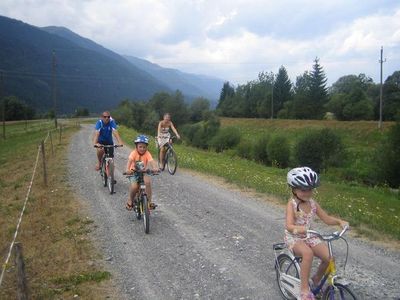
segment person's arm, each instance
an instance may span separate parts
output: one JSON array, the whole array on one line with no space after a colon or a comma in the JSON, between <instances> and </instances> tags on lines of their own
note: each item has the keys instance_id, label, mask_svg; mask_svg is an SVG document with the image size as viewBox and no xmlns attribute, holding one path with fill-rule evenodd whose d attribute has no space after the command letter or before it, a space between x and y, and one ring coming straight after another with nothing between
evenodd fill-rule
<instances>
[{"instance_id":1,"label":"person's arm","mask_svg":"<svg viewBox=\"0 0 400 300\"><path fill-rule=\"evenodd\" d=\"M132 172L132 170L130 168L131 165L133 160L132 160L131 156L129 156L126 167L126 172L127 174L131 174Z\"/></svg>"},{"instance_id":2,"label":"person's arm","mask_svg":"<svg viewBox=\"0 0 400 300\"><path fill-rule=\"evenodd\" d=\"M342 227L342 228L349 225L349 223L345 221L338 218L336 218L327 214L319 205L318 203L315 203L317 208L317 210L316 212L318 216L325 224L330 225L338 225Z\"/></svg>"},{"instance_id":3,"label":"person's arm","mask_svg":"<svg viewBox=\"0 0 400 300\"><path fill-rule=\"evenodd\" d=\"M174 132L178 139L180 139L180 136L177 131L172 122L171 123L171 128L173 132Z\"/></svg>"},{"instance_id":4,"label":"person's arm","mask_svg":"<svg viewBox=\"0 0 400 300\"><path fill-rule=\"evenodd\" d=\"M295 218L294 214L292 201L289 201L286 208L286 229L290 232L294 234L302 234L306 233L307 229L305 226L303 226L295 225Z\"/></svg>"},{"instance_id":5,"label":"person's arm","mask_svg":"<svg viewBox=\"0 0 400 300\"><path fill-rule=\"evenodd\" d=\"M100 131L96 130L94 134L93 141L93 145L98 145L99 143L98 144L98 140L100 133Z\"/></svg>"},{"instance_id":6,"label":"person's arm","mask_svg":"<svg viewBox=\"0 0 400 300\"><path fill-rule=\"evenodd\" d=\"M117 139L118 143L118 145L123 145L122 141L119 134L118 130L114 129L116 130L113 130L113 133Z\"/></svg>"},{"instance_id":7,"label":"person's arm","mask_svg":"<svg viewBox=\"0 0 400 300\"><path fill-rule=\"evenodd\" d=\"M158 125L157 133L157 137L160 137L161 133L161 122L162 124L161 120Z\"/></svg>"}]
</instances>

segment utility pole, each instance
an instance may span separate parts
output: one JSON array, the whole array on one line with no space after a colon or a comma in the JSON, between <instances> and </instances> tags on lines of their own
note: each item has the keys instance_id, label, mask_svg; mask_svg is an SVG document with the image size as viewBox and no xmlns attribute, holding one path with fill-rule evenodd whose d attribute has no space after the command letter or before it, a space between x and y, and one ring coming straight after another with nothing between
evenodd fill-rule
<instances>
[{"instance_id":1,"label":"utility pole","mask_svg":"<svg viewBox=\"0 0 400 300\"><path fill-rule=\"evenodd\" d=\"M273 120L274 108L274 81L275 79L273 74L272 85L271 101L271 120Z\"/></svg>"},{"instance_id":2,"label":"utility pole","mask_svg":"<svg viewBox=\"0 0 400 300\"><path fill-rule=\"evenodd\" d=\"M3 95L3 71L0 70L0 100L2 100L2 117L3 137L4 141L6 138L5 121L5 108L6 104L5 102L5 98Z\"/></svg>"},{"instance_id":3,"label":"utility pole","mask_svg":"<svg viewBox=\"0 0 400 300\"><path fill-rule=\"evenodd\" d=\"M383 102L382 96L383 92L383 78L382 80L383 74L383 63L387 61L385 60L387 59L383 60L383 46L381 47L380 56L380 61L379 59L380 67L380 93L379 118L378 128L381 129L382 129L382 120Z\"/></svg>"},{"instance_id":4,"label":"utility pole","mask_svg":"<svg viewBox=\"0 0 400 300\"><path fill-rule=\"evenodd\" d=\"M57 128L57 110L56 91L56 63L55 52L53 49L52 58L52 95L54 107L54 114L55 128Z\"/></svg>"}]
</instances>

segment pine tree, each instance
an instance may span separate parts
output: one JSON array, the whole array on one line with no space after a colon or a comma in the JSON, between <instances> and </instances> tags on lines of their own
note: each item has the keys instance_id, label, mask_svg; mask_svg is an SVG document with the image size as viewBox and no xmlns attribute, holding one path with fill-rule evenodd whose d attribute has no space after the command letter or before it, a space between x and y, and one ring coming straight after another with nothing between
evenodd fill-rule
<instances>
[{"instance_id":1,"label":"pine tree","mask_svg":"<svg viewBox=\"0 0 400 300\"><path fill-rule=\"evenodd\" d=\"M324 112L324 106L329 100L327 86L326 88L327 79L322 67L319 63L319 59L315 57L313 68L310 74L310 81L309 98L310 104L309 119L322 119Z\"/></svg>"},{"instance_id":2,"label":"pine tree","mask_svg":"<svg viewBox=\"0 0 400 300\"><path fill-rule=\"evenodd\" d=\"M274 110L274 114L272 115L276 116L279 111L284 108L284 103L291 100L292 98L292 84L289 78L286 70L284 66L281 66L279 70L274 84L273 91Z\"/></svg>"}]
</instances>

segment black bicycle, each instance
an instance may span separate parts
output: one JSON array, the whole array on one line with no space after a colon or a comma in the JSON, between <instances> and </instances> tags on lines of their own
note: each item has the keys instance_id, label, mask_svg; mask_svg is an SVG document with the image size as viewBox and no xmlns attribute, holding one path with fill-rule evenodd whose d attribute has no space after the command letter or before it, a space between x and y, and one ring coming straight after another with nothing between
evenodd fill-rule
<instances>
[{"instance_id":1,"label":"black bicycle","mask_svg":"<svg viewBox=\"0 0 400 300\"><path fill-rule=\"evenodd\" d=\"M135 171L131 174L125 172L123 173L128 179L132 177L136 179L139 185L139 189L135 197L134 202L134 211L138 220L143 219L143 224L145 233L148 234L150 230L150 203L147 196L146 190L146 186L144 180L144 176L145 174L153 176L158 174L158 172L154 172L150 170L144 170L142 171Z\"/></svg>"},{"instance_id":2,"label":"black bicycle","mask_svg":"<svg viewBox=\"0 0 400 300\"><path fill-rule=\"evenodd\" d=\"M108 187L110 194L114 194L114 186L116 182L114 178L114 171L115 167L114 163L114 159L110 152L110 148L115 148L124 146L122 145L99 145L101 146L94 145L95 148L103 148L104 150L104 154L101 161L100 173L104 187Z\"/></svg>"},{"instance_id":3,"label":"black bicycle","mask_svg":"<svg viewBox=\"0 0 400 300\"><path fill-rule=\"evenodd\" d=\"M177 137L174 136L170 138L169 142L164 145L160 147L158 147L158 163L160 170L164 170L166 165L168 172L172 175L174 175L176 171L178 165L178 161L176 152L175 152L171 141ZM164 159L161 163L160 159L160 156L161 148L164 147L165 149Z\"/></svg>"}]
</instances>

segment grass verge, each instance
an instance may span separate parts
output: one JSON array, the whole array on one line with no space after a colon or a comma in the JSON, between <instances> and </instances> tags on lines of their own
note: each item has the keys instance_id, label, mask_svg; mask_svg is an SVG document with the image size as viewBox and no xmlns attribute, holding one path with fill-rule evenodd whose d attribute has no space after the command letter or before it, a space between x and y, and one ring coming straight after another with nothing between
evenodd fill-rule
<instances>
[{"instance_id":1,"label":"grass verge","mask_svg":"<svg viewBox=\"0 0 400 300\"><path fill-rule=\"evenodd\" d=\"M331 182L321 177L322 185L318 189L315 197L324 209L331 213L349 221L353 228L364 236L373 240L400 240L400 201L398 194L384 188L375 188ZM287 170L267 167L248 160L227 154L201 150L183 145L175 145L180 167L187 168L207 174L218 176L242 188L249 188L261 193L273 196L281 200L282 204L286 203L290 193L286 183L286 176ZM124 140L129 141L137 134L134 130L121 126L119 131ZM151 138L150 149L154 157L156 152L154 140Z\"/></svg>"},{"instance_id":2,"label":"grass verge","mask_svg":"<svg viewBox=\"0 0 400 300\"><path fill-rule=\"evenodd\" d=\"M77 129L72 127L63 131L61 143L53 135L54 154L52 154L49 139L46 145L46 151L48 179L48 187L44 186L42 174L42 161L40 160L25 214L22 221L17 241L22 244L26 268L30 298L35 299L70 299L77 295L83 299L97 299L106 297L115 292L109 286L110 273L105 270L100 257L90 240L90 233L95 225L91 219L83 215L81 205L72 192L67 179L67 149L71 136ZM39 143L47 134L47 130L52 127L52 123L39 125L35 124L28 132L20 129L21 124L7 124L7 140L0 140L0 160L2 164L0 171L0 193L2 197L0 204L0 249L2 263L4 262L27 191L33 168ZM16 272L13 257L6 272L0 294L0 299L16 299Z\"/></svg>"}]
</instances>

